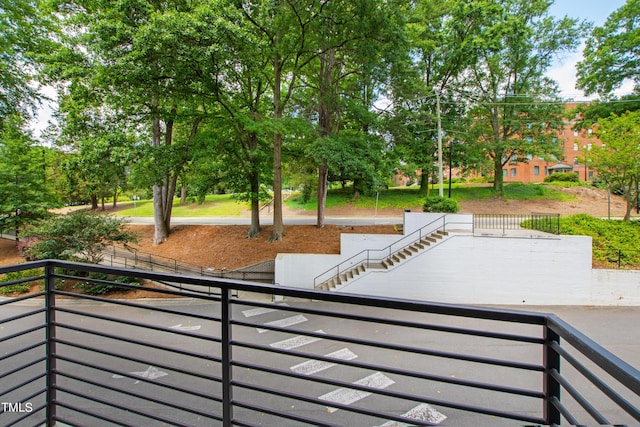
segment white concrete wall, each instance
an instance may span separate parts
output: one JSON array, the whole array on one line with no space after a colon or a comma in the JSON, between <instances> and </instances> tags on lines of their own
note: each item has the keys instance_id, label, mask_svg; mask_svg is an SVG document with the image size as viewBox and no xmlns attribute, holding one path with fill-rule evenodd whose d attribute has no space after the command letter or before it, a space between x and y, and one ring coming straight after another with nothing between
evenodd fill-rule
<instances>
[{"instance_id":1,"label":"white concrete wall","mask_svg":"<svg viewBox=\"0 0 640 427\"><path fill-rule=\"evenodd\" d=\"M640 306L640 271L622 270L592 269L591 292L592 305Z\"/></svg>"},{"instance_id":2,"label":"white concrete wall","mask_svg":"<svg viewBox=\"0 0 640 427\"><path fill-rule=\"evenodd\" d=\"M640 305L640 272L620 270L592 270L591 238L586 236L506 237L474 236L468 233L455 233L445 241L418 255L412 257L394 269L383 271L371 270L349 282L338 291L343 292L462 304L585 305ZM276 260L276 284L313 289L313 278L364 249L384 248L401 237L397 235L362 235L344 234L341 239L342 255L279 254ZM432 219L413 216L418 214L407 213L405 219L405 233L409 233Z\"/></svg>"}]
</instances>

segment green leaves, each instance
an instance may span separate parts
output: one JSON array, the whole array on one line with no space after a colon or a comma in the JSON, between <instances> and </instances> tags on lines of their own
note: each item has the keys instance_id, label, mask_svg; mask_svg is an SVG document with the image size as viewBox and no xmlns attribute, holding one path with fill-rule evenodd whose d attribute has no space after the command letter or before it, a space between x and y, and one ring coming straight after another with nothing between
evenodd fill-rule
<instances>
[{"instance_id":1,"label":"green leaves","mask_svg":"<svg viewBox=\"0 0 640 427\"><path fill-rule=\"evenodd\" d=\"M597 93L606 98L613 90L621 86L625 79L631 79L637 82L639 77L640 59L640 4L640 0L627 0L625 4L610 15L604 25L593 29L583 52L583 61L577 64L578 71L577 87L583 89L587 95Z\"/></svg>"}]
</instances>

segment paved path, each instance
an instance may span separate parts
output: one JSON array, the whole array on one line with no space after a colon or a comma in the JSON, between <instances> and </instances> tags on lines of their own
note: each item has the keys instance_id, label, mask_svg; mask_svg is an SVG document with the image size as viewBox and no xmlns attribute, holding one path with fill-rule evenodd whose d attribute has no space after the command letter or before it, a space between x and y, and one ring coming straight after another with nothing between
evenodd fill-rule
<instances>
[{"instance_id":1,"label":"paved path","mask_svg":"<svg viewBox=\"0 0 640 427\"><path fill-rule=\"evenodd\" d=\"M244 217L173 217L171 220L172 225L250 225L250 218ZM375 217L333 217L324 219L326 224L343 225L347 226L366 225L386 225L401 224L403 220L402 216L393 217L383 216ZM314 225L318 222L315 216L290 216L283 219L285 225ZM153 224L155 220L151 217L124 217L125 221L132 224ZM274 221L272 217L260 218L261 225L272 225Z\"/></svg>"}]
</instances>

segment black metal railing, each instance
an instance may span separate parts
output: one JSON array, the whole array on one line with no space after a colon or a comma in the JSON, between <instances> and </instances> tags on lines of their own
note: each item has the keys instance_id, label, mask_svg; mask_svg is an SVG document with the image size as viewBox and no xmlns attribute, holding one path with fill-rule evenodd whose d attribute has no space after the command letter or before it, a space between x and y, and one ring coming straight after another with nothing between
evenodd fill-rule
<instances>
[{"instance_id":1,"label":"black metal railing","mask_svg":"<svg viewBox=\"0 0 640 427\"><path fill-rule=\"evenodd\" d=\"M491 425L510 420L530 424L590 423L627 424L640 422L640 372L603 348L554 315L361 296L269 286L230 280L193 277L56 261L44 261L0 268L0 274L8 273L0 287L37 282L32 294L4 296L0 303L0 426L69 424L99 426L125 425L228 426L272 425L369 426L402 422L414 425L433 425L448 417L446 425ZM81 279L133 290L139 287L108 280L90 279L90 272L113 277L132 276L149 281L216 289L217 295L142 285L144 289L166 300L118 300L63 291L60 285ZM274 302L273 294L286 298L286 305Z\"/></svg>"},{"instance_id":2,"label":"black metal railing","mask_svg":"<svg viewBox=\"0 0 640 427\"><path fill-rule=\"evenodd\" d=\"M268 260L238 269L229 269L204 266L172 258L140 251L134 248L125 248L112 246L104 251L101 264L114 267L149 270L158 272L220 278L225 278L266 283L273 283L274 276L275 260Z\"/></svg>"},{"instance_id":3,"label":"black metal railing","mask_svg":"<svg viewBox=\"0 0 640 427\"><path fill-rule=\"evenodd\" d=\"M532 213L530 214L474 214L474 231L481 230L500 230L504 234L508 230L535 230L553 234L560 234L560 214L538 213Z\"/></svg>"},{"instance_id":4,"label":"black metal railing","mask_svg":"<svg viewBox=\"0 0 640 427\"><path fill-rule=\"evenodd\" d=\"M455 226L473 227L472 222L451 221L449 215L445 214L414 231L399 238L396 241L382 249L366 249L350 257L318 275L314 279L314 287L318 288L325 282L335 277L338 277L345 272L359 265L369 267L373 264L378 264L387 259L404 250L425 238L439 232L443 233Z\"/></svg>"}]
</instances>

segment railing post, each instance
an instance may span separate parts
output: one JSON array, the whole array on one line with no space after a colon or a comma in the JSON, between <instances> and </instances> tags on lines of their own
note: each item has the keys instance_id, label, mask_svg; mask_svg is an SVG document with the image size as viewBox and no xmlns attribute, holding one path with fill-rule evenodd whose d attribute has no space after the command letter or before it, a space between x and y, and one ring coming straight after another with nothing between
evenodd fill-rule
<instances>
[{"instance_id":1,"label":"railing post","mask_svg":"<svg viewBox=\"0 0 640 427\"><path fill-rule=\"evenodd\" d=\"M46 425L49 427L55 426L56 408L56 344L55 307L55 289L54 266L49 264L45 266L45 318L45 346L46 360L45 364L46 374Z\"/></svg>"},{"instance_id":2,"label":"railing post","mask_svg":"<svg viewBox=\"0 0 640 427\"><path fill-rule=\"evenodd\" d=\"M559 382L553 377L552 372L560 373L560 355L549 345L553 342L560 343L560 336L550 329L548 323L545 326L545 338L544 361L545 372L544 377L544 391L545 395L544 414L545 424L550 425L559 425L561 422L561 413L554 403L554 400L560 401L560 394L561 388Z\"/></svg>"},{"instance_id":3,"label":"railing post","mask_svg":"<svg viewBox=\"0 0 640 427\"><path fill-rule=\"evenodd\" d=\"M232 364L232 347L231 343L232 337L231 310L231 289L226 287L221 287L221 340L222 352L221 356L222 364L222 394L223 426L228 427L232 427L233 415L233 399L232 376L233 371Z\"/></svg>"}]
</instances>

